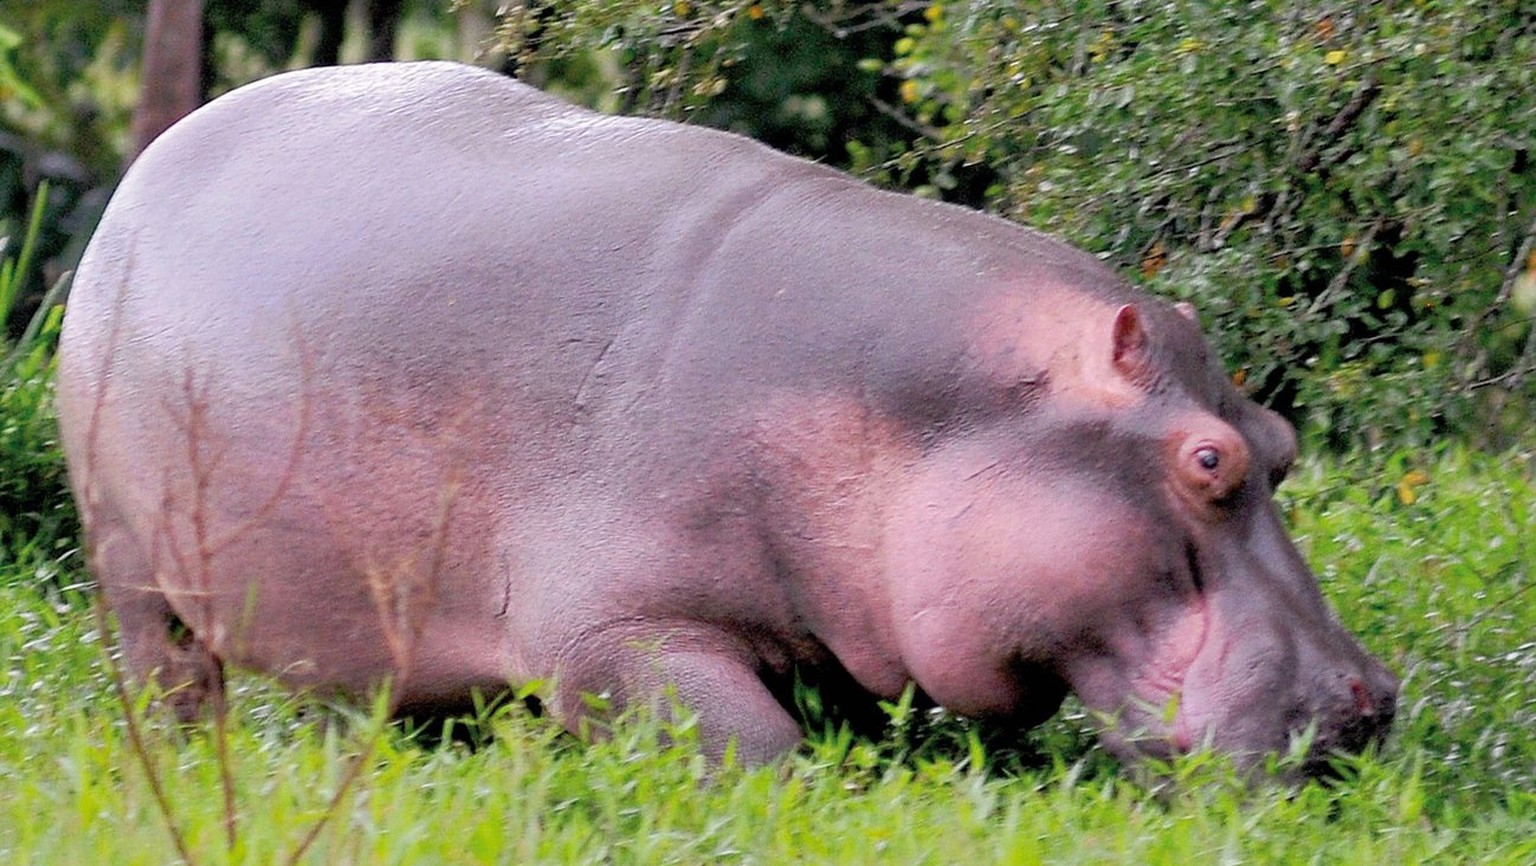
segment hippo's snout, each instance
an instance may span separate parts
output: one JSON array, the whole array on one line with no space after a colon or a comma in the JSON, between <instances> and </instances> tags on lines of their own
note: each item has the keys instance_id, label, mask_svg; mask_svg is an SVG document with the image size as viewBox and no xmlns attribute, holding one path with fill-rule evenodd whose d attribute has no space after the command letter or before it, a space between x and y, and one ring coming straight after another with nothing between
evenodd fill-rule
<instances>
[{"instance_id":1,"label":"hippo's snout","mask_svg":"<svg viewBox=\"0 0 1536 866\"><path fill-rule=\"evenodd\" d=\"M1104 712L1109 721L1104 743L1123 758L1163 758L1207 747L1232 757L1241 769L1262 767L1266 755L1291 753L1303 741L1307 749L1283 775L1292 779L1331 775L1335 758L1364 751L1384 740L1395 718L1399 680L1346 630L1330 610L1309 568L1284 532L1276 510L1257 500L1248 515L1228 519L1198 536L1201 545L1187 557L1199 579L1170 602L1146 601L1146 610L1158 611L1162 628L1149 634L1136 620L1100 625L1111 637L1106 643L1122 650L1110 661L1094 656L1069 671L1073 687L1089 707Z\"/></svg>"},{"instance_id":2,"label":"hippo's snout","mask_svg":"<svg viewBox=\"0 0 1536 866\"><path fill-rule=\"evenodd\" d=\"M1313 716L1319 723L1307 760L1308 775L1326 774L1330 758L1339 753L1357 753L1385 739L1395 717L1399 681L1385 666L1373 658L1365 657L1363 664L1349 669L1338 667L1326 675L1327 685L1322 691L1323 704Z\"/></svg>"},{"instance_id":3,"label":"hippo's snout","mask_svg":"<svg viewBox=\"0 0 1536 866\"><path fill-rule=\"evenodd\" d=\"M1252 510L1236 545L1227 547L1220 558L1232 576L1214 595L1213 602L1226 639L1221 649L1239 658L1275 661L1267 675L1254 677L1240 693L1244 696L1216 713L1227 721L1246 718L1255 737L1250 747L1278 734L1283 744L1310 732L1310 744L1299 771L1308 777L1333 775L1333 762L1338 756L1357 754L1384 740L1394 721L1400 682L1382 661L1372 655L1336 618L1319 589L1315 576L1289 538L1272 503ZM1206 670L1213 677L1204 684L1219 692L1245 677L1242 665L1227 667L1219 664ZM1273 698L1289 694L1292 708L1266 737L1262 717L1277 709Z\"/></svg>"}]
</instances>

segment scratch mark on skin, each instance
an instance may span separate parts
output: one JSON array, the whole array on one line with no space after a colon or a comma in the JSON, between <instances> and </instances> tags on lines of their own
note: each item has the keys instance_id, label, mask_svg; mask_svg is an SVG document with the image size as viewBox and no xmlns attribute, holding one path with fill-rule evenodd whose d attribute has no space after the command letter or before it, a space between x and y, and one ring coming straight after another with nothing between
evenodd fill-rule
<instances>
[{"instance_id":1,"label":"scratch mark on skin","mask_svg":"<svg viewBox=\"0 0 1536 866\"><path fill-rule=\"evenodd\" d=\"M507 561L507 557L502 555L502 599L500 607L494 617L496 619L505 619L509 613L513 591L510 565Z\"/></svg>"},{"instance_id":2,"label":"scratch mark on skin","mask_svg":"<svg viewBox=\"0 0 1536 866\"><path fill-rule=\"evenodd\" d=\"M607 340L595 359L589 367L578 388L573 401L577 416L585 412L589 386L598 375L598 371L609 352L617 340L617 336Z\"/></svg>"},{"instance_id":3,"label":"scratch mark on skin","mask_svg":"<svg viewBox=\"0 0 1536 866\"><path fill-rule=\"evenodd\" d=\"M967 475L965 481L972 481L998 468L1001 462L1000 460L995 460Z\"/></svg>"}]
</instances>

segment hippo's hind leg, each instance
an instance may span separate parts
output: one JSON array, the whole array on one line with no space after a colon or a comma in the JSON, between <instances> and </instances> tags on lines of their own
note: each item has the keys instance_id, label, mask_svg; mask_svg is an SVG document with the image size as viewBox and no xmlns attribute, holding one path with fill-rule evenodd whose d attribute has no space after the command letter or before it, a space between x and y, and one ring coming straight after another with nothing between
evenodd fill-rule
<instances>
[{"instance_id":1,"label":"hippo's hind leg","mask_svg":"<svg viewBox=\"0 0 1536 866\"><path fill-rule=\"evenodd\" d=\"M153 564L128 526L114 518L96 520L87 533L92 543L92 566L109 609L116 617L124 664L131 682L143 686L152 686L178 720L184 723L197 719L207 707L218 713L223 711L224 684L221 662L179 616L156 582Z\"/></svg>"}]
</instances>

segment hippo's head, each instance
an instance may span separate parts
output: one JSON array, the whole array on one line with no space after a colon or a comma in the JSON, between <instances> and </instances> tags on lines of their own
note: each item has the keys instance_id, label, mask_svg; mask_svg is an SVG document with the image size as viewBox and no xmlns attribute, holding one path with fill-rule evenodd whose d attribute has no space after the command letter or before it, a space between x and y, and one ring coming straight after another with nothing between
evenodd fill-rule
<instances>
[{"instance_id":1,"label":"hippo's head","mask_svg":"<svg viewBox=\"0 0 1536 866\"><path fill-rule=\"evenodd\" d=\"M1393 715L1398 681L1340 626L1283 527L1272 496L1297 454L1294 432L1281 417L1243 397L1213 361L1190 309L1151 304L1068 301L991 311L970 356L983 383L966 386L972 410L965 430L931 449L893 514L889 566L906 573L892 591L903 660L920 686L938 702L961 713L1034 723L1053 712L1068 689L1105 723L1103 741L1120 757L1168 756L1208 746L1250 767L1265 753L1286 752L1298 735L1313 734L1304 771L1324 772L1331 753L1357 751L1385 735ZM1011 401L1015 411L989 411Z\"/></svg>"}]
</instances>

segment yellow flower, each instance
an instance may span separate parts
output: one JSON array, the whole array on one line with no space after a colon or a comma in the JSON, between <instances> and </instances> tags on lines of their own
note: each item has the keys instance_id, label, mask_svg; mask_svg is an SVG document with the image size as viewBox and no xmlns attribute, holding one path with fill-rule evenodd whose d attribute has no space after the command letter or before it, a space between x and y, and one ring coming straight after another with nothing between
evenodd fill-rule
<instances>
[{"instance_id":1,"label":"yellow flower","mask_svg":"<svg viewBox=\"0 0 1536 866\"><path fill-rule=\"evenodd\" d=\"M1412 470L1405 474L1396 485L1397 494L1400 501L1405 505L1412 505L1417 499L1416 488L1430 482L1428 474L1420 470Z\"/></svg>"}]
</instances>

